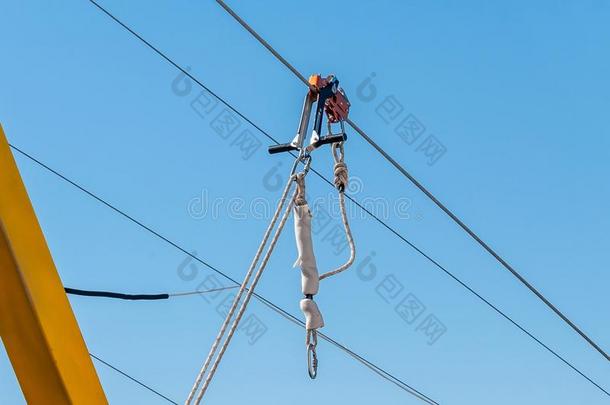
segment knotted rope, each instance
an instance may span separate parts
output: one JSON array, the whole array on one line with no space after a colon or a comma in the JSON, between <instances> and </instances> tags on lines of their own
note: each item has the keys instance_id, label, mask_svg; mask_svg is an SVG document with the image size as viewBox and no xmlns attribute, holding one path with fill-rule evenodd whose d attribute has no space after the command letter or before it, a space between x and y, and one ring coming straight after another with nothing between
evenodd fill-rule
<instances>
[{"instance_id":1,"label":"knotted rope","mask_svg":"<svg viewBox=\"0 0 610 405\"><path fill-rule=\"evenodd\" d=\"M302 172L298 174L297 173L295 181L297 186L296 190L295 205L298 206L306 205L307 203L305 193L305 174L306 173Z\"/></svg>"},{"instance_id":2,"label":"knotted rope","mask_svg":"<svg viewBox=\"0 0 610 405\"><path fill-rule=\"evenodd\" d=\"M339 144L333 144L332 149L333 157L335 162L334 167L334 186L338 189L340 193L343 193L347 187L349 178L347 166L344 161L344 151L343 144L342 142ZM337 155L337 149L339 149L339 155Z\"/></svg>"},{"instance_id":3,"label":"knotted rope","mask_svg":"<svg viewBox=\"0 0 610 405\"><path fill-rule=\"evenodd\" d=\"M353 264L355 257L355 247L347 217L344 194L348 184L349 178L347 166L344 161L344 154L343 143L331 145L334 161L334 178L333 182L339 193L339 198L342 221L350 248L350 256L347 262L336 269L318 276L317 268L311 240L311 225L308 217L297 216L298 208L295 212L295 226L299 258L296 263L301 267L302 290L305 297L299 304L306 318L306 338L308 373L311 379L315 379L317 375L318 361L316 350L317 342L317 329L324 326L323 318L314 299L314 295L317 294L320 280L337 274L347 269ZM297 186L295 202L299 207L307 204L305 197L305 177L299 174L296 179Z\"/></svg>"},{"instance_id":4,"label":"knotted rope","mask_svg":"<svg viewBox=\"0 0 610 405\"><path fill-rule=\"evenodd\" d=\"M344 153L343 144L342 142L338 144L336 143L332 145L332 152L335 163L334 166L334 184L339 192L339 200L341 216L346 236L350 249L350 256L347 262L334 270L328 272L321 275L319 278L321 280L337 274L344 271L352 265L355 259L355 246L348 220L345 205L345 201L344 192L348 185L349 178L347 166L344 161Z\"/></svg>"}]
</instances>

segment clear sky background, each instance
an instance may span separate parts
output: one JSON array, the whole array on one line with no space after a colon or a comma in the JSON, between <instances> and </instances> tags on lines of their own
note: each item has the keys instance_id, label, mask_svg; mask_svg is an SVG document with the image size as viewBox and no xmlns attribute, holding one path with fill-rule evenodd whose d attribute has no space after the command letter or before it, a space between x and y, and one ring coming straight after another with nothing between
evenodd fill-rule
<instances>
[{"instance_id":1,"label":"clear sky background","mask_svg":"<svg viewBox=\"0 0 610 405\"><path fill-rule=\"evenodd\" d=\"M610 350L609 237L609 204L610 6L605 1L473 2L315 1L234 2L229 3L303 73L336 73L352 102L351 117L606 350ZM271 185L272 169L289 170L289 157L266 155L267 139L244 121L226 141L213 130L213 120L223 111L220 105L201 118L191 106L200 89L179 97L171 88L178 72L86 0L58 2L4 2L0 8L0 121L11 142L238 280L242 278L268 221L247 208L252 201L276 201L280 192ZM351 207L353 231L358 249L357 268L322 283L317 300L326 319L325 332L443 404L608 404L609 398L486 306L369 216ZM192 73L276 138L288 142L294 134L306 88L212 1L132 1L102 0L101 4ZM382 201L393 209L381 214L390 225L604 387L610 389L610 365L510 275L351 130L345 151L355 198ZM186 291L214 281L211 271L199 265L192 281L179 276L185 255L24 158L15 156L65 286L139 293ZM234 339L209 390L208 404L294 404L415 404L419 402L325 342L319 343L320 377L313 382L306 375L303 331L254 300L249 311L267 331L255 341L243 331ZM195 296L157 302L133 302L74 297L70 300L90 351L180 403L184 400L223 319L216 310L229 293L207 299ZM299 317L300 281L292 232L288 225L259 287L259 293ZM101 381L111 404L160 404L164 401L96 361ZM340 223L336 214L329 225L315 235L317 262L323 272L343 262L348 252L336 253L326 234ZM0 404L24 403L6 353L0 349ZM411 113L426 129L412 145L395 133L397 124ZM424 308L417 320L402 320L395 308L406 297L416 297ZM433 166L418 146L432 134L447 150ZM246 160L235 139L247 128L263 145ZM418 325L431 315L447 329L433 344ZM315 152L314 166L329 178L333 169L328 148ZM334 191L317 178L309 176L309 195L329 199ZM379 114L389 96L404 108L394 120ZM374 99L370 101L358 88L373 72Z\"/></svg>"}]
</instances>

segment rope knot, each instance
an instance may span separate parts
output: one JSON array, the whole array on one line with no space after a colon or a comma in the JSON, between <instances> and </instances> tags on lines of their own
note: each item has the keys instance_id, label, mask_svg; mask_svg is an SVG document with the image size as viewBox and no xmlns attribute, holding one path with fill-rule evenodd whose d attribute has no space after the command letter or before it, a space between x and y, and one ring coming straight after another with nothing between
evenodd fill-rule
<instances>
[{"instance_id":1,"label":"rope knot","mask_svg":"<svg viewBox=\"0 0 610 405\"><path fill-rule=\"evenodd\" d=\"M295 181L297 186L295 200L295 205L298 206L306 205L307 203L305 195L305 173L300 173L296 175Z\"/></svg>"},{"instance_id":2,"label":"rope knot","mask_svg":"<svg viewBox=\"0 0 610 405\"><path fill-rule=\"evenodd\" d=\"M344 162L344 155L343 142L339 143L332 144L332 149L333 157L335 162L334 167L334 185L340 192L344 192L347 187L349 179L348 171L347 166Z\"/></svg>"},{"instance_id":3,"label":"rope knot","mask_svg":"<svg viewBox=\"0 0 610 405\"><path fill-rule=\"evenodd\" d=\"M335 163L334 168L334 185L340 192L344 192L347 187L349 178L347 166L343 161Z\"/></svg>"}]
</instances>

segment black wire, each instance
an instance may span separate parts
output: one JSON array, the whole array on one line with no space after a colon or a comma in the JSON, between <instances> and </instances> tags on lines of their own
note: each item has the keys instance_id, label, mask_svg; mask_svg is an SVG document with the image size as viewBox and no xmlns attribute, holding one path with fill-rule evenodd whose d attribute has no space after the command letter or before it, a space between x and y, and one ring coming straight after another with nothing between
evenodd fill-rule
<instances>
[{"instance_id":1,"label":"black wire","mask_svg":"<svg viewBox=\"0 0 610 405\"><path fill-rule=\"evenodd\" d=\"M105 291L87 290L77 289L65 287L65 292L68 294L93 297L99 297L129 300L163 300L171 298L181 297L195 295L200 295L236 288L240 285L232 286L216 288L205 290L188 291L184 292L151 294L129 294Z\"/></svg>"},{"instance_id":2,"label":"black wire","mask_svg":"<svg viewBox=\"0 0 610 405\"><path fill-rule=\"evenodd\" d=\"M96 297L101 297L118 299L127 300L163 300L169 298L169 294L164 293L160 294L129 294L113 292L101 291L84 290L65 287L65 291L67 294L83 296Z\"/></svg>"},{"instance_id":3,"label":"black wire","mask_svg":"<svg viewBox=\"0 0 610 405\"><path fill-rule=\"evenodd\" d=\"M273 138L243 114L229 105L227 101L226 101L206 86L186 70L176 63L162 52L118 19L103 7L93 0L88 0L100 10L133 35L173 66L215 97L216 98L246 121L255 128L277 144L279 142Z\"/></svg>"},{"instance_id":4,"label":"black wire","mask_svg":"<svg viewBox=\"0 0 610 405\"><path fill-rule=\"evenodd\" d=\"M148 385L135 378L130 375L107 362L95 355L91 353L88 354L93 358L111 369L127 378L148 390L160 397L166 401L173 404L178 405L178 403L172 400L166 396L162 394Z\"/></svg>"},{"instance_id":5,"label":"black wire","mask_svg":"<svg viewBox=\"0 0 610 405\"><path fill-rule=\"evenodd\" d=\"M460 219L439 200L422 184L370 137L351 120L347 117L346 121L355 131L405 177L430 199L455 222L502 265L506 269L541 300L548 307L584 339L607 360L610 361L610 356L541 293L485 242L468 226ZM302 82L311 87L309 83L299 71L283 57L247 23L238 15L222 0L215 1L226 11L245 29L253 36Z\"/></svg>"},{"instance_id":6,"label":"black wire","mask_svg":"<svg viewBox=\"0 0 610 405\"><path fill-rule=\"evenodd\" d=\"M113 205L83 187L40 161L19 148L9 143L11 148L38 165L71 185L130 221L193 259L238 286L242 285L238 281L228 275L169 239ZM374 371L383 378L397 385L402 389L411 394L419 392L403 381L361 356L356 354L350 349L345 346L338 343L326 335L319 334L327 340L351 355L358 361ZM304 327L304 323L288 312L257 293L252 293L257 299L271 307L278 313L287 318L296 319L298 323ZM438 402L431 400L432 405ZM428 398L426 395L420 394L423 397Z\"/></svg>"}]
</instances>

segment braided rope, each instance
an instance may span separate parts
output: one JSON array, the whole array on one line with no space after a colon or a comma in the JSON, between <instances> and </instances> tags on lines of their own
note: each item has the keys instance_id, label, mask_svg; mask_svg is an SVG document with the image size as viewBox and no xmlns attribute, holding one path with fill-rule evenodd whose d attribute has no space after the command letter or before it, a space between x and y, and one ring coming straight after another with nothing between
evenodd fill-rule
<instances>
[{"instance_id":1,"label":"braided rope","mask_svg":"<svg viewBox=\"0 0 610 405\"><path fill-rule=\"evenodd\" d=\"M333 183L340 193L344 192L348 184L349 178L347 166L344 162L344 151L343 142L332 144L332 153L335 164L334 165L334 179Z\"/></svg>"},{"instance_id":2,"label":"braided rope","mask_svg":"<svg viewBox=\"0 0 610 405\"><path fill-rule=\"evenodd\" d=\"M334 185L339 191L339 202L342 221L350 249L350 256L347 262L334 270L322 274L319 278L321 280L342 272L350 267L354 263L356 251L353 238L347 216L345 205L345 201L344 192L347 187L349 178L347 166L344 162L344 154L343 143L341 143L332 145L332 152L335 163L334 168Z\"/></svg>"},{"instance_id":3,"label":"braided rope","mask_svg":"<svg viewBox=\"0 0 610 405\"><path fill-rule=\"evenodd\" d=\"M236 317L216 359L213 364L196 399L195 404L199 404L209 385L224 354L234 334L251 298L255 288L262 275L263 272L274 249L285 224L291 212L297 192L296 190L288 204L272 240L258 270L255 275L252 283L247 293Z\"/></svg>"},{"instance_id":4,"label":"braided rope","mask_svg":"<svg viewBox=\"0 0 610 405\"><path fill-rule=\"evenodd\" d=\"M287 182L277 206L276 211L265 233L238 292L235 297L231 306L215 340L205 361L186 400L185 404L190 404L194 397L216 351L226 331L226 329L236 309L249 281L252 274L259 260L263 250L268 240L272 230L279 217L281 210L285 203L287 195L296 176L292 175ZM199 403L203 394L199 394L196 403ZM205 387L210 384L207 378Z\"/></svg>"}]
</instances>

